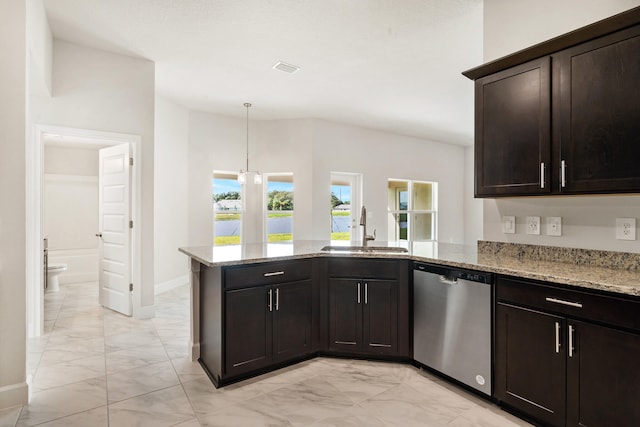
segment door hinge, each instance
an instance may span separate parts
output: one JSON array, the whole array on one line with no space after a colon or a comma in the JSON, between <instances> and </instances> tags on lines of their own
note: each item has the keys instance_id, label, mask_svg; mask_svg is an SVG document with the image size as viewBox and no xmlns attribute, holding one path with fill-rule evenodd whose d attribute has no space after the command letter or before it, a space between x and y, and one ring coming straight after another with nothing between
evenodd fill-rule
<instances>
[{"instance_id":1,"label":"door hinge","mask_svg":"<svg viewBox=\"0 0 640 427\"><path fill-rule=\"evenodd\" d=\"M130 220L129 223L129 228L132 229L133 227L133 220Z\"/></svg>"},{"instance_id":2,"label":"door hinge","mask_svg":"<svg viewBox=\"0 0 640 427\"><path fill-rule=\"evenodd\" d=\"M132 166L134 165L134 161L133 157L130 157L129 160L129 165Z\"/></svg>"},{"instance_id":3,"label":"door hinge","mask_svg":"<svg viewBox=\"0 0 640 427\"><path fill-rule=\"evenodd\" d=\"M129 286L129 291L132 292L133 290L133 283L130 283Z\"/></svg>"}]
</instances>

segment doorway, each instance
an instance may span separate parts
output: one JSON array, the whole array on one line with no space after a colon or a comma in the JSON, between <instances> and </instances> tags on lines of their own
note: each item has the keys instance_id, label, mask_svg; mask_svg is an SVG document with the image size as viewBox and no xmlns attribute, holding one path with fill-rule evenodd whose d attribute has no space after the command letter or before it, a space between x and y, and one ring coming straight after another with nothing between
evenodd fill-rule
<instances>
[{"instance_id":1,"label":"doorway","mask_svg":"<svg viewBox=\"0 0 640 427\"><path fill-rule=\"evenodd\" d=\"M331 181L331 208L330 212L331 222L331 235L330 239L332 243L347 242L355 241L361 239L357 215L360 211L361 203L361 175L353 173L332 172L330 177Z\"/></svg>"},{"instance_id":2,"label":"doorway","mask_svg":"<svg viewBox=\"0 0 640 427\"><path fill-rule=\"evenodd\" d=\"M29 337L42 335L44 320L44 283L46 275L43 267L44 261L44 193L45 171L44 166L45 144L73 147L82 147L86 150L129 144L131 160L135 163L139 162L138 152L140 137L135 135L51 126L36 125L27 147L27 279L27 301L28 333ZM134 227L131 231L131 249L128 253L127 264L131 265L131 282L140 283L141 236L140 227ZM131 172L131 199L130 219L136 224L136 218L140 218L141 207L139 198L141 181L140 168L133 168ZM132 300L133 316L140 310L140 292L134 292L127 296ZM100 233L96 227L95 233Z\"/></svg>"}]
</instances>

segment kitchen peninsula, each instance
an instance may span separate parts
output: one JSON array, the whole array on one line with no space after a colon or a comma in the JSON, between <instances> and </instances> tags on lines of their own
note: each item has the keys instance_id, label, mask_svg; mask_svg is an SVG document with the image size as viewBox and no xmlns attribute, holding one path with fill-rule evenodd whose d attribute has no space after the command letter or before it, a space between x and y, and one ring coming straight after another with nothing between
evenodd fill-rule
<instances>
[{"instance_id":1,"label":"kitchen peninsula","mask_svg":"<svg viewBox=\"0 0 640 427\"><path fill-rule=\"evenodd\" d=\"M492 307L494 314L494 383L493 400L523 416L553 424L577 411L589 415L589 408L607 416L616 413L633 420L640 419L640 414L628 400L640 391L640 378L634 364L640 352L640 254L548 247L480 241L477 246L429 243L414 243L406 253L386 252L323 252L326 241L299 241L291 243L179 248L191 259L191 357L201 363L217 387L320 355L413 362L411 271L415 262L493 273L495 278ZM545 374L564 378L560 383L541 384L528 377L534 373L509 370L518 363L512 359L536 357L538 366L555 370ZM618 382L604 393L599 386L613 378ZM350 295L357 295L352 304L343 302ZM605 403L616 410L603 410ZM551 339L550 345L537 341ZM522 389L511 390L514 384Z\"/></svg>"}]
</instances>

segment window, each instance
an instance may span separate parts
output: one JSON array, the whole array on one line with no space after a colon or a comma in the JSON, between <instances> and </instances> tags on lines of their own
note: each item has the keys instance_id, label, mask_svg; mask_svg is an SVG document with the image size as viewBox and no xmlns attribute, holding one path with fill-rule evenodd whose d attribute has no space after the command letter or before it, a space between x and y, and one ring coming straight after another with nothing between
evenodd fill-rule
<instances>
[{"instance_id":1,"label":"window","mask_svg":"<svg viewBox=\"0 0 640 427\"><path fill-rule=\"evenodd\" d=\"M212 185L213 191L214 233L214 245L220 245L241 244L242 217L243 212L242 197L242 186L237 180L237 173L214 172Z\"/></svg>"},{"instance_id":2,"label":"window","mask_svg":"<svg viewBox=\"0 0 640 427\"><path fill-rule=\"evenodd\" d=\"M342 240L351 241L351 185L346 182L332 181L331 188L331 240Z\"/></svg>"},{"instance_id":3,"label":"window","mask_svg":"<svg viewBox=\"0 0 640 427\"><path fill-rule=\"evenodd\" d=\"M389 212L388 235L388 241L433 241L437 240L436 232L437 228L437 183L390 179L388 183L388 208Z\"/></svg>"},{"instance_id":4,"label":"window","mask_svg":"<svg viewBox=\"0 0 640 427\"><path fill-rule=\"evenodd\" d=\"M293 174L287 173L288 174L266 175L266 203L265 210L266 214L265 223L267 242L293 241L293 235L294 194Z\"/></svg>"}]
</instances>

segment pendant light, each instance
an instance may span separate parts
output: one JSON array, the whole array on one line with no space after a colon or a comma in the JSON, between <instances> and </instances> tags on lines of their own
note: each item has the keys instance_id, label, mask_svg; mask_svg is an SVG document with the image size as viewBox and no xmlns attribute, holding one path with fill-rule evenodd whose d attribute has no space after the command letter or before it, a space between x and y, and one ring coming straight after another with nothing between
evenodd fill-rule
<instances>
[{"instance_id":1,"label":"pendant light","mask_svg":"<svg viewBox=\"0 0 640 427\"><path fill-rule=\"evenodd\" d=\"M249 168L249 108L253 105L250 103L243 103L246 108L246 170L240 170L237 180L243 184L247 181L247 175L254 174L253 179L254 184L262 184L262 176L259 171L251 171Z\"/></svg>"}]
</instances>

